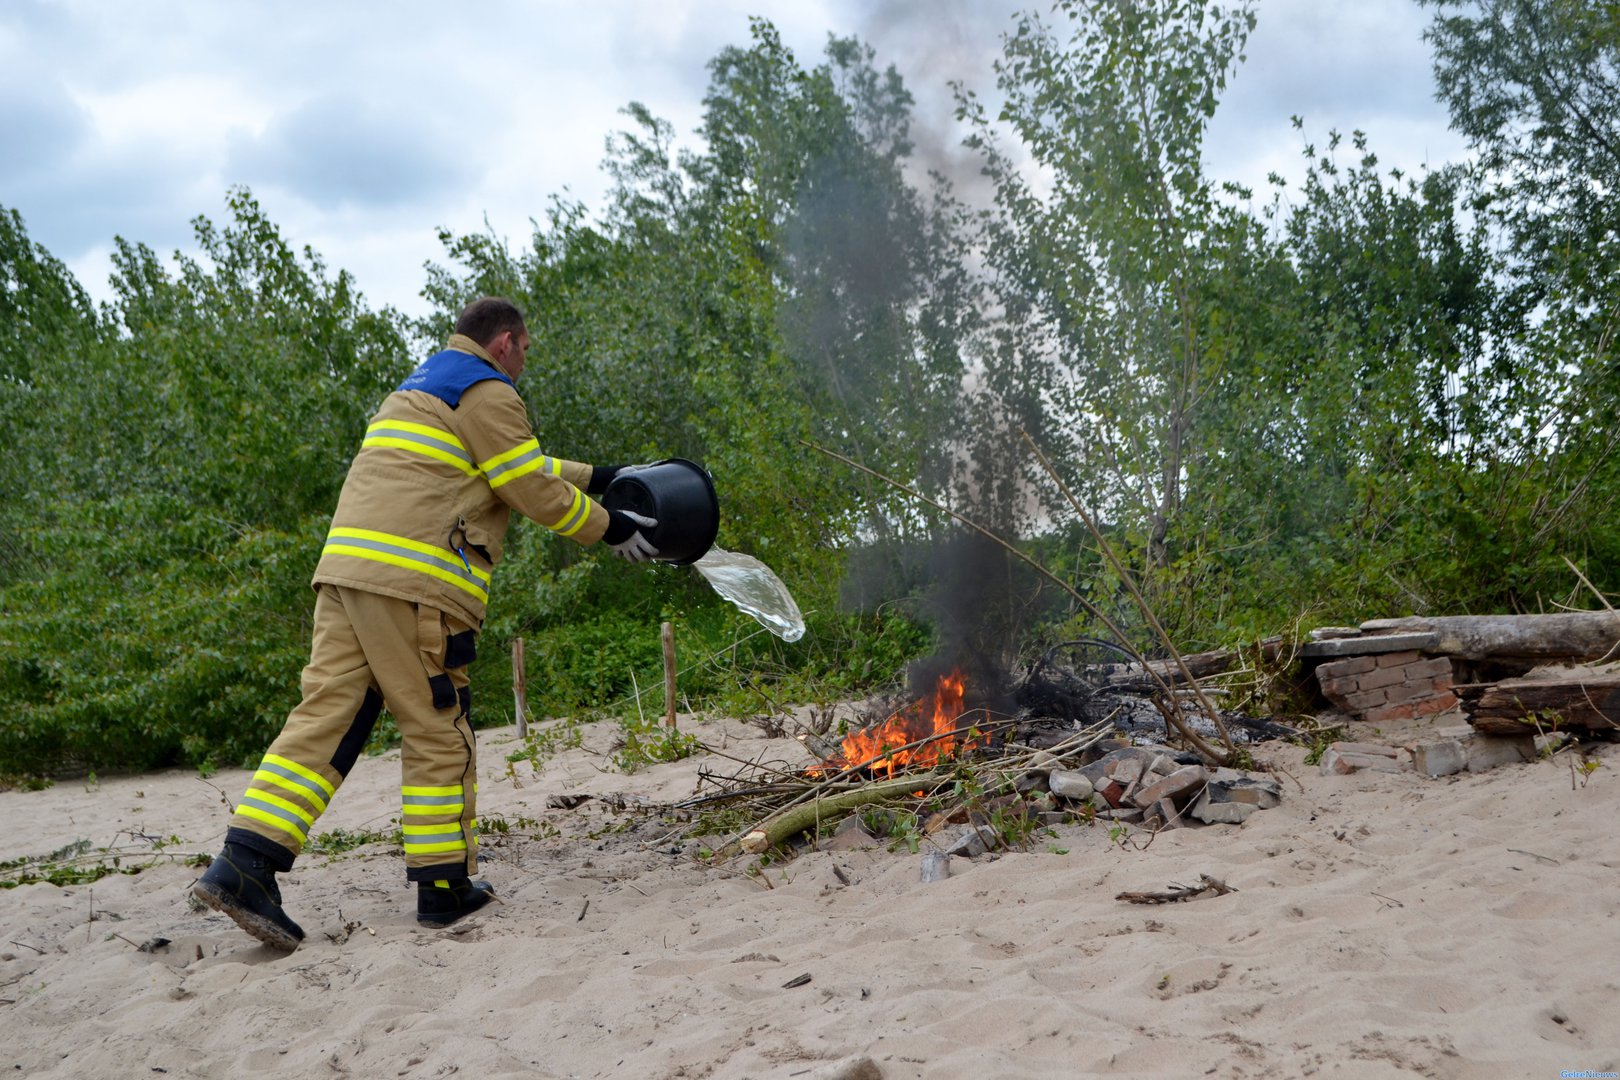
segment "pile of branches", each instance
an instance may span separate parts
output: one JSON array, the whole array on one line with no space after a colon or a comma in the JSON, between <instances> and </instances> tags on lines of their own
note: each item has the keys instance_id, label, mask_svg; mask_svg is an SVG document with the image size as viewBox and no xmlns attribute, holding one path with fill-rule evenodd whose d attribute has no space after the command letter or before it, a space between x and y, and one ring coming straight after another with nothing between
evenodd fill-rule
<instances>
[{"instance_id":1,"label":"pile of branches","mask_svg":"<svg viewBox=\"0 0 1620 1080\"><path fill-rule=\"evenodd\" d=\"M709 813L721 809L743 813L752 823L731 835L715 852L716 859L783 848L801 834L822 835L830 832L844 818L870 810L907 805L946 820L964 818L996 798L1016 799L1018 781L1037 768L1046 769L1072 762L1111 733L1113 727L1104 721L1080 730L1054 745L1042 749L995 737L1015 730L1019 721L1009 718L976 725L971 734L992 737L989 745L928 767L890 770L895 755L924 748L943 739L962 737L962 731L932 735L826 775L759 762L740 761L742 768L725 777L704 772L699 779L719 789L675 805L677 809Z\"/></svg>"}]
</instances>

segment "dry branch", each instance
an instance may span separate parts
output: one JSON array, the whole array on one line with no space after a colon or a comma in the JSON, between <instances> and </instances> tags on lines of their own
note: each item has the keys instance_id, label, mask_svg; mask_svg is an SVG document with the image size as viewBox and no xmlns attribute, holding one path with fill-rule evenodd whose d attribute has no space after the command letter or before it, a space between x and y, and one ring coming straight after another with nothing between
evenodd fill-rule
<instances>
[{"instance_id":1,"label":"dry branch","mask_svg":"<svg viewBox=\"0 0 1620 1080\"><path fill-rule=\"evenodd\" d=\"M914 774L862 786L855 789L793 806L761 821L741 838L737 846L750 853L758 854L818 825L825 819L841 815L862 806L903 799L930 786L931 774ZM735 852L723 850L718 855L725 857Z\"/></svg>"},{"instance_id":2,"label":"dry branch","mask_svg":"<svg viewBox=\"0 0 1620 1080\"><path fill-rule=\"evenodd\" d=\"M1116 896L1117 900L1140 904L1156 904L1177 902L1222 895L1237 891L1221 881L1203 873L1196 885L1172 885L1169 890L1157 892L1122 892Z\"/></svg>"}]
</instances>

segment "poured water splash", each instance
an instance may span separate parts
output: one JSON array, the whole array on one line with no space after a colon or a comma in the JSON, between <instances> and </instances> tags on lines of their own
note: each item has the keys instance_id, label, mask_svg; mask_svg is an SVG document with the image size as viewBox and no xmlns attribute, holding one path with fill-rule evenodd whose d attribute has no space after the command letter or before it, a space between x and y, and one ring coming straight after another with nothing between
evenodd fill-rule
<instances>
[{"instance_id":1,"label":"poured water splash","mask_svg":"<svg viewBox=\"0 0 1620 1080\"><path fill-rule=\"evenodd\" d=\"M768 567L752 556L713 547L693 565L721 596L755 619L777 636L788 642L798 641L805 632L804 620L796 603L785 585Z\"/></svg>"}]
</instances>

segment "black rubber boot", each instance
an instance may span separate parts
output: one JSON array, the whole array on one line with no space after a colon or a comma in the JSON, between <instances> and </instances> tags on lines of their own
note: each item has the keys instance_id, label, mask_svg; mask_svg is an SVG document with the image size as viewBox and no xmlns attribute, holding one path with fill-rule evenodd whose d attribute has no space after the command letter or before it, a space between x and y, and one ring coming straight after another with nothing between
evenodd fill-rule
<instances>
[{"instance_id":1,"label":"black rubber boot","mask_svg":"<svg viewBox=\"0 0 1620 1080\"><path fill-rule=\"evenodd\" d=\"M264 856L237 844L227 843L192 889L193 895L204 904L229 916L246 932L272 948L291 952L305 936L303 930L284 913L275 876L276 870Z\"/></svg>"},{"instance_id":2,"label":"black rubber boot","mask_svg":"<svg viewBox=\"0 0 1620 1080\"><path fill-rule=\"evenodd\" d=\"M494 896L493 887L486 881L461 878L433 882L423 881L418 883L418 921L423 925L436 928L447 926L486 905Z\"/></svg>"}]
</instances>

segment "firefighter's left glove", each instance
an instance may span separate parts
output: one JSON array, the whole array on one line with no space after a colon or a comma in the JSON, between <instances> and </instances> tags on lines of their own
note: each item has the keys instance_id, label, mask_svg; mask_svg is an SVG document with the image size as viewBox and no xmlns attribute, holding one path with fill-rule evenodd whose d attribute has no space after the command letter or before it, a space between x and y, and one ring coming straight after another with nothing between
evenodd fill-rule
<instances>
[{"instance_id":1,"label":"firefighter's left glove","mask_svg":"<svg viewBox=\"0 0 1620 1080\"><path fill-rule=\"evenodd\" d=\"M639 563L651 560L658 555L658 551L644 534L644 530L651 530L657 526L657 520L634 512L609 509L609 523L602 540L619 555L631 563Z\"/></svg>"}]
</instances>

